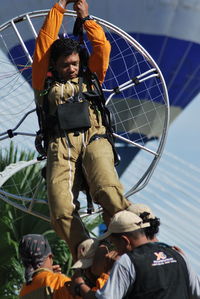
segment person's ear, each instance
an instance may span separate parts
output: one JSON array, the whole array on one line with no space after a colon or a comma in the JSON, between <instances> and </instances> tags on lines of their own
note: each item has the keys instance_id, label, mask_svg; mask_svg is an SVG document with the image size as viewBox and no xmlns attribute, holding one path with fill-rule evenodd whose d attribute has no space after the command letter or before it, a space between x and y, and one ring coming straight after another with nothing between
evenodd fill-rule
<instances>
[{"instance_id":1,"label":"person's ear","mask_svg":"<svg viewBox=\"0 0 200 299\"><path fill-rule=\"evenodd\" d=\"M52 262L53 264L53 254L49 254L48 258L49 256L49 258Z\"/></svg>"},{"instance_id":2,"label":"person's ear","mask_svg":"<svg viewBox=\"0 0 200 299\"><path fill-rule=\"evenodd\" d=\"M124 249L127 251L131 251L132 247L131 249L131 243L129 239L126 235L122 235L121 237L123 244Z\"/></svg>"}]
</instances>

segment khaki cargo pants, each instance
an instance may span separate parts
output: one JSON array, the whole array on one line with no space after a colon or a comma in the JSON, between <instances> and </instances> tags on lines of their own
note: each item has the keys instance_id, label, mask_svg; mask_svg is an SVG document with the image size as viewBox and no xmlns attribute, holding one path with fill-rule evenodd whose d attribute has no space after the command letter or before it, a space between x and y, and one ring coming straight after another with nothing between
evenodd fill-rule
<instances>
[{"instance_id":1,"label":"khaki cargo pants","mask_svg":"<svg viewBox=\"0 0 200 299\"><path fill-rule=\"evenodd\" d=\"M95 140L88 144L84 139L84 132L76 137L72 132L65 137L54 138L49 144L47 162L47 181L48 197L52 224L57 234L66 241L75 261L76 259L76 252L78 244L89 237L80 218L76 207L78 194L81 188L82 178L82 171L84 172L89 188L92 199L103 208L103 213L104 221L108 224L112 216L118 211L126 209L131 204L123 197L123 189L114 166L114 161L112 147L107 139L101 138Z\"/></svg>"}]
</instances>

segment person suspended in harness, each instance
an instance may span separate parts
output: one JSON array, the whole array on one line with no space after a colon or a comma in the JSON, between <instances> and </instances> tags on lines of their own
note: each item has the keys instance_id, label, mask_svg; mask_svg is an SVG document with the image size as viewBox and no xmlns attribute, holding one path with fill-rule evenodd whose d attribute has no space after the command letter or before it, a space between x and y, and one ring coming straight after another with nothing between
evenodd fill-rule
<instances>
[{"instance_id":1,"label":"person suspended in harness","mask_svg":"<svg viewBox=\"0 0 200 299\"><path fill-rule=\"evenodd\" d=\"M112 143L109 137L109 127L100 87L104 80L109 63L110 45L101 26L88 15L88 3L84 0L79 0L74 3L74 8L82 23L92 47L92 52L88 60L86 71L83 71L83 50L79 42L70 38L57 39L67 4L74 1L63 0L55 4L49 13L39 33L36 43L32 68L32 85L35 92L36 105L40 115L39 120L45 119L48 143L46 144L47 152L46 180L51 222L57 234L67 242L75 262L77 255L77 248L79 244L90 237L81 220L78 211L80 205L77 199L84 180L86 180L92 200L103 208L103 221L108 225L112 216L119 211L126 209L130 206L130 202L123 196L123 189L114 166L114 156ZM46 76L50 69L52 74L49 80L48 92L44 95Z\"/></svg>"}]
</instances>

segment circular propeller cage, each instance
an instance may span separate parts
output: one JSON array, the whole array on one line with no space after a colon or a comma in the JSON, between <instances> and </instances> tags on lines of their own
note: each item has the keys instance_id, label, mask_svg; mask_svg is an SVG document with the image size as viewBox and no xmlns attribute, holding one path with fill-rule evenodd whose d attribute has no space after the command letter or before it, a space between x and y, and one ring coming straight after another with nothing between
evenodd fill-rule
<instances>
[{"instance_id":1,"label":"circular propeller cage","mask_svg":"<svg viewBox=\"0 0 200 299\"><path fill-rule=\"evenodd\" d=\"M28 13L17 17L0 26L0 38L1 50L0 54L1 74L0 88L1 92L1 104L0 112L3 123L0 134L0 139L2 147L2 155L8 158L10 151L15 154L15 159L6 159L5 165L1 164L0 181L0 198L6 202L23 211L49 221L49 216L45 182L41 175L41 170L45 165L45 160L39 161L34 150L34 141L35 133L38 129L34 100L34 95L31 86L31 67L34 47L38 32L49 10L43 10ZM158 66L149 54L132 36L110 23L94 16L92 17L102 26L111 45L110 63L103 86L103 90L106 98L106 104L112 115L115 132L116 149L123 149L121 163L125 163L128 151L132 162L128 167L135 167L135 176L131 178L131 184L125 194L127 198L144 188L148 183L161 156L165 145L169 120L169 105L168 94L164 78ZM71 38L76 14L73 10L65 13L60 33ZM84 199L80 198L83 208L80 212L81 217L87 216ZM91 45L84 34L84 45L91 54ZM98 213L102 210L98 208L94 213ZM10 138L13 139L10 145Z\"/></svg>"}]
</instances>

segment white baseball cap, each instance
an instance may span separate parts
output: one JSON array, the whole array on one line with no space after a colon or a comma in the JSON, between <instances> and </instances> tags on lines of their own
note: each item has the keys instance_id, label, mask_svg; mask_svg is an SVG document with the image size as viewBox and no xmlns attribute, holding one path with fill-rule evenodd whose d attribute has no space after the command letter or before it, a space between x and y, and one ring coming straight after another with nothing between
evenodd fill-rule
<instances>
[{"instance_id":1,"label":"white baseball cap","mask_svg":"<svg viewBox=\"0 0 200 299\"><path fill-rule=\"evenodd\" d=\"M86 240L79 244L78 249L78 254L77 252L78 259L76 263L70 268L74 269L79 268L85 269L88 268L92 265L95 253L99 245L99 241L96 239L95 239L89 238L91 239L86 239Z\"/></svg>"},{"instance_id":2,"label":"white baseball cap","mask_svg":"<svg viewBox=\"0 0 200 299\"><path fill-rule=\"evenodd\" d=\"M101 240L106 238L112 234L115 233L121 233L130 232L143 228L148 227L151 225L148 223L143 223L141 218L132 212L125 210L117 213L113 216L109 225L108 228L107 232L98 238L98 240Z\"/></svg>"}]
</instances>

